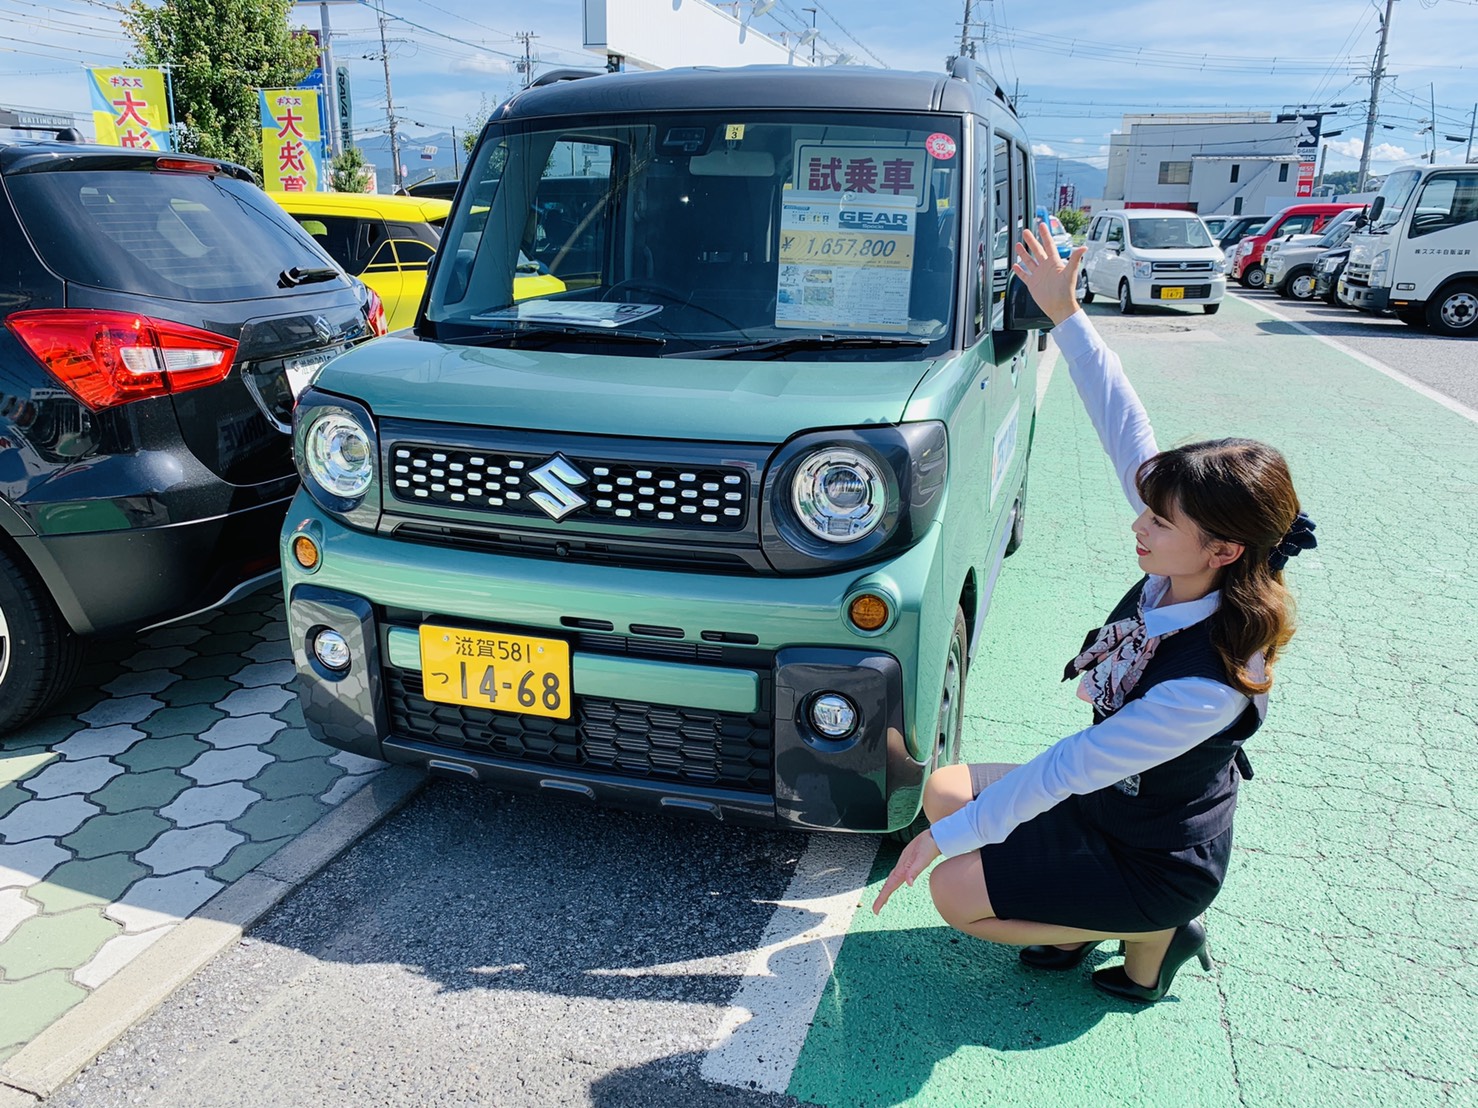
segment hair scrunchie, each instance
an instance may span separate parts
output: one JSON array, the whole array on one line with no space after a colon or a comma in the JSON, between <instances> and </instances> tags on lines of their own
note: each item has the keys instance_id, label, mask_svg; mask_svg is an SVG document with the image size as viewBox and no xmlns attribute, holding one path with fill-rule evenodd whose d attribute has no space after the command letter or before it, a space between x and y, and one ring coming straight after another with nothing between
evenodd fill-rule
<instances>
[{"instance_id":1,"label":"hair scrunchie","mask_svg":"<svg viewBox=\"0 0 1478 1108\"><path fill-rule=\"evenodd\" d=\"M1290 557L1297 556L1301 551L1314 548L1318 545L1314 533L1316 524L1305 512L1300 511L1284 537L1270 552L1268 562L1272 570L1279 571L1284 569Z\"/></svg>"}]
</instances>

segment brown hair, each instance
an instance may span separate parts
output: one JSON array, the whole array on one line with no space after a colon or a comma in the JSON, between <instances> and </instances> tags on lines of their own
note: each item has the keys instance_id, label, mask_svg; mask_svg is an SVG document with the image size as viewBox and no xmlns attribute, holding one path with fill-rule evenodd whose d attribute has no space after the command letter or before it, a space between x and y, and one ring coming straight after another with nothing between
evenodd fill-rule
<instances>
[{"instance_id":1,"label":"brown hair","mask_svg":"<svg viewBox=\"0 0 1478 1108\"><path fill-rule=\"evenodd\" d=\"M1153 511L1166 518L1186 517L1202 531L1208 541L1221 540L1243 545L1243 554L1220 571L1221 606L1210 622L1212 642L1226 668L1230 685L1246 695L1266 692L1272 683L1272 667L1279 653L1293 635L1293 599L1283 583L1283 574L1269 565L1269 555L1283 539L1301 508L1284 457L1277 450L1253 440L1229 438L1189 444L1162 452L1141 465L1135 477L1140 496ZM1265 675L1260 679L1248 670L1248 662L1260 650L1265 658Z\"/></svg>"}]
</instances>

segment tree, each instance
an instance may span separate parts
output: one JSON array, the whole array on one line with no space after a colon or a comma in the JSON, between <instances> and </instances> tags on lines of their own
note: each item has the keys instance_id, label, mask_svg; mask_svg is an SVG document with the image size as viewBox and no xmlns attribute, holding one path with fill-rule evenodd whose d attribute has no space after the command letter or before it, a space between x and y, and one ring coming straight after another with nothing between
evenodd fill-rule
<instances>
[{"instance_id":1,"label":"tree","mask_svg":"<svg viewBox=\"0 0 1478 1108\"><path fill-rule=\"evenodd\" d=\"M172 79L176 142L181 150L240 163L261 174L261 132L258 89L293 87L317 65L318 47L311 37L291 31L286 20L293 0L164 0L157 6L131 0L124 19L125 30L135 43L133 61L147 65L168 65Z\"/></svg>"},{"instance_id":2,"label":"tree","mask_svg":"<svg viewBox=\"0 0 1478 1108\"><path fill-rule=\"evenodd\" d=\"M1086 227L1089 218L1087 214L1077 209L1069 207L1064 207L1056 213L1065 230L1070 234L1076 235Z\"/></svg>"},{"instance_id":3,"label":"tree","mask_svg":"<svg viewBox=\"0 0 1478 1108\"><path fill-rule=\"evenodd\" d=\"M467 128L461 139L464 156L470 156L480 137L483 128L491 116L495 105L489 98L486 92L480 92L478 107L467 116Z\"/></svg>"},{"instance_id":4,"label":"tree","mask_svg":"<svg viewBox=\"0 0 1478 1108\"><path fill-rule=\"evenodd\" d=\"M331 161L330 182L331 189L337 192L364 193L369 185L370 174L362 152L357 146L348 145L343 152Z\"/></svg>"}]
</instances>

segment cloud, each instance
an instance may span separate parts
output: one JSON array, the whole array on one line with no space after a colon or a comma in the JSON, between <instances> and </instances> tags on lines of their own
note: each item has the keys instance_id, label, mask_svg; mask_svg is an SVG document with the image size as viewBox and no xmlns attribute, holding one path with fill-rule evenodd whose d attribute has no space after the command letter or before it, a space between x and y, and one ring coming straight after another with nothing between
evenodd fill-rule
<instances>
[{"instance_id":1,"label":"cloud","mask_svg":"<svg viewBox=\"0 0 1478 1108\"><path fill-rule=\"evenodd\" d=\"M1372 164L1398 164L1414 162L1424 158L1423 154L1413 153L1402 147L1387 143L1380 143L1372 147L1370 158ZM1350 139L1330 141L1328 145L1330 152L1353 159L1360 159L1364 143L1359 139Z\"/></svg>"},{"instance_id":2,"label":"cloud","mask_svg":"<svg viewBox=\"0 0 1478 1108\"><path fill-rule=\"evenodd\" d=\"M453 72L499 75L504 75L514 71L511 60L484 53L480 53L466 57L452 60L451 68Z\"/></svg>"},{"instance_id":3,"label":"cloud","mask_svg":"<svg viewBox=\"0 0 1478 1108\"><path fill-rule=\"evenodd\" d=\"M1033 153L1038 156L1056 156L1056 152L1048 145L1044 143L1034 143L1031 148Z\"/></svg>"}]
</instances>

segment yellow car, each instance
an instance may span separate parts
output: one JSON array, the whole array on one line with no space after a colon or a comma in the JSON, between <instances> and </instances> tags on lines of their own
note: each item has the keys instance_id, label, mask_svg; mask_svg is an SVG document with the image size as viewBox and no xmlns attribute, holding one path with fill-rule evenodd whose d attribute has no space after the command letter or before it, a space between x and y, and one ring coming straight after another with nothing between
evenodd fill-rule
<instances>
[{"instance_id":1,"label":"yellow car","mask_svg":"<svg viewBox=\"0 0 1478 1108\"><path fill-rule=\"evenodd\" d=\"M453 204L448 200L424 197L325 192L307 193L270 192L271 196L350 274L358 277L381 297L390 331L412 326L426 286L429 263L439 245L444 224ZM547 274L515 277L515 299L564 291L564 284Z\"/></svg>"}]
</instances>

